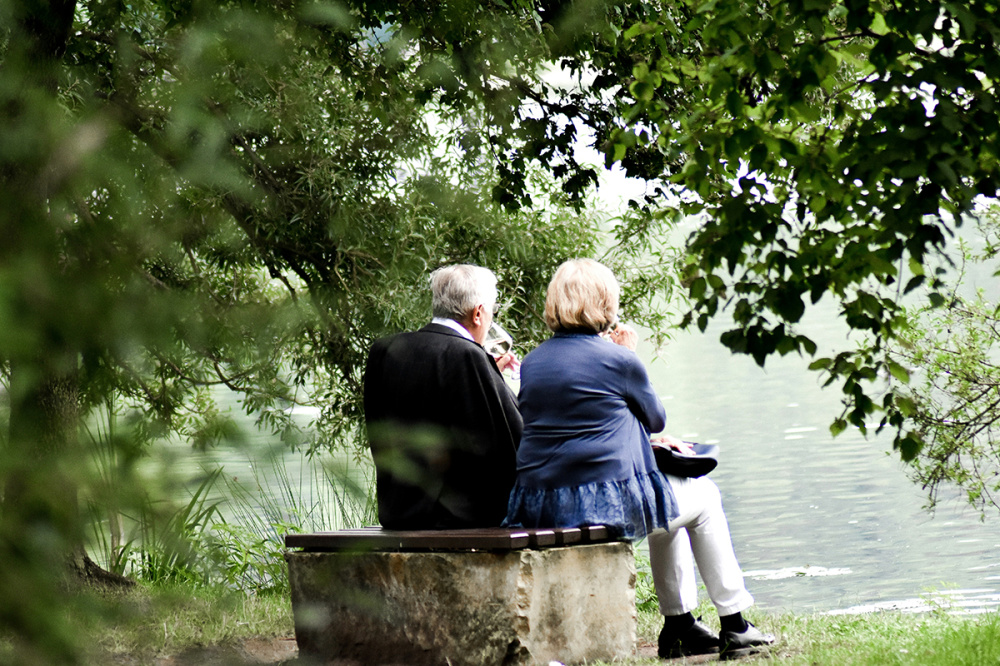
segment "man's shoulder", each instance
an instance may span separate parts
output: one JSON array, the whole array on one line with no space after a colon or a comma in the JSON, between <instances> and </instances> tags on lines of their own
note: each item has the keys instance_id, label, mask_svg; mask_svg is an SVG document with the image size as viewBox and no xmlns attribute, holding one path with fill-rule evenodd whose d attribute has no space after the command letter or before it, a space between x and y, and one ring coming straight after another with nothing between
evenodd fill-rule
<instances>
[{"instance_id":1,"label":"man's shoulder","mask_svg":"<svg viewBox=\"0 0 1000 666\"><path fill-rule=\"evenodd\" d=\"M481 360L485 361L487 357L485 350L477 343L462 336L448 327L432 323L418 330L401 332L378 340L372 345L369 355L370 364L376 359L380 362L388 361L397 362L418 356L427 357L449 358L455 360L466 358L474 361Z\"/></svg>"},{"instance_id":2,"label":"man's shoulder","mask_svg":"<svg viewBox=\"0 0 1000 666\"><path fill-rule=\"evenodd\" d=\"M473 350L481 348L478 344L446 326L430 323L420 329L402 332L380 339L375 344L376 346L389 347L396 345L407 345L411 344L425 346L431 345L440 346L453 346Z\"/></svg>"}]
</instances>

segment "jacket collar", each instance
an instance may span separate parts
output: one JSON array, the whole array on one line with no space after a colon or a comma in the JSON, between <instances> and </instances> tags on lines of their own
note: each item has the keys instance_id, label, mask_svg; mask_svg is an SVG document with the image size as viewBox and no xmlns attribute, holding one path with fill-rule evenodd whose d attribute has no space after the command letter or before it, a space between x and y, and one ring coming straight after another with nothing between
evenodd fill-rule
<instances>
[{"instance_id":1,"label":"jacket collar","mask_svg":"<svg viewBox=\"0 0 1000 666\"><path fill-rule=\"evenodd\" d=\"M448 328L464 338L474 342L472 335L462 324L452 319L437 317L432 319L431 324Z\"/></svg>"}]
</instances>

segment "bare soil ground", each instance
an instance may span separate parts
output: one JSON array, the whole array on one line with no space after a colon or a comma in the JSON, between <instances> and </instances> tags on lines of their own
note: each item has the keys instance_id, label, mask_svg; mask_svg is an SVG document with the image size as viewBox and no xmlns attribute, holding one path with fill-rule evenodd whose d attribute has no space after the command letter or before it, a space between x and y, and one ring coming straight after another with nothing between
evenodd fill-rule
<instances>
[{"instance_id":1,"label":"bare soil ground","mask_svg":"<svg viewBox=\"0 0 1000 666\"><path fill-rule=\"evenodd\" d=\"M256 638L243 640L224 645L201 646L191 647L176 654L151 657L128 655L116 655L109 661L116 666L258 666L271 665L306 666L309 662L299 660L295 637Z\"/></svg>"},{"instance_id":2,"label":"bare soil ground","mask_svg":"<svg viewBox=\"0 0 1000 666\"><path fill-rule=\"evenodd\" d=\"M231 645L221 646L192 647L176 655L157 657L151 664L155 666L315 666L311 660L300 659L294 637L273 637L248 639ZM657 659L656 645L650 643L637 646L636 657L643 659ZM684 664L698 664L717 660L716 654L685 658ZM120 666L139 666L145 662L126 659L115 661ZM346 662L335 661L327 663L323 666L355 666ZM664 660L668 662L680 660Z\"/></svg>"}]
</instances>

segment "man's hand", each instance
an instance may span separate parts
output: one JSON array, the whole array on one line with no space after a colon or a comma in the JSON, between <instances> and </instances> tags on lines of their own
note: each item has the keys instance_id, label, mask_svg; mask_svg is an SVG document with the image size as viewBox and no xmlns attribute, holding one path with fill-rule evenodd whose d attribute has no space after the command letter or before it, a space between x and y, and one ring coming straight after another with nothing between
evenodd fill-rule
<instances>
[{"instance_id":1,"label":"man's hand","mask_svg":"<svg viewBox=\"0 0 1000 666\"><path fill-rule=\"evenodd\" d=\"M502 372L509 368L512 372L516 372L520 366L520 362L516 355L511 352L509 352L499 357L495 357L495 359L497 366L500 370Z\"/></svg>"}]
</instances>

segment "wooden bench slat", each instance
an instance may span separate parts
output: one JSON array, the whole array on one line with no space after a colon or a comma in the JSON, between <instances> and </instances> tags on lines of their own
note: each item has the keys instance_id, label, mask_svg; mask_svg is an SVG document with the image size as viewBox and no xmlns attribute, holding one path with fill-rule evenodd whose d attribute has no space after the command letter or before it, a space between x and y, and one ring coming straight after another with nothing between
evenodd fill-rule
<instances>
[{"instance_id":1,"label":"wooden bench slat","mask_svg":"<svg viewBox=\"0 0 1000 666\"><path fill-rule=\"evenodd\" d=\"M531 546L536 547L543 547L556 545L557 540L555 531L550 529L542 529L538 530L534 530L529 533Z\"/></svg>"},{"instance_id":2,"label":"wooden bench slat","mask_svg":"<svg viewBox=\"0 0 1000 666\"><path fill-rule=\"evenodd\" d=\"M585 543L596 543L610 540L610 532L605 526L587 526L580 528L487 528L444 530L386 530L373 526L334 531L284 535L285 547L314 551L365 550L390 551L421 550L516 550L526 548L537 548Z\"/></svg>"},{"instance_id":3,"label":"wooden bench slat","mask_svg":"<svg viewBox=\"0 0 1000 666\"><path fill-rule=\"evenodd\" d=\"M582 542L584 537L581 528L563 528L557 532L557 545L570 545Z\"/></svg>"},{"instance_id":4,"label":"wooden bench slat","mask_svg":"<svg viewBox=\"0 0 1000 666\"><path fill-rule=\"evenodd\" d=\"M580 528L585 534L584 540L587 542L593 543L611 540L611 533L608 527L603 525L588 525Z\"/></svg>"}]
</instances>

